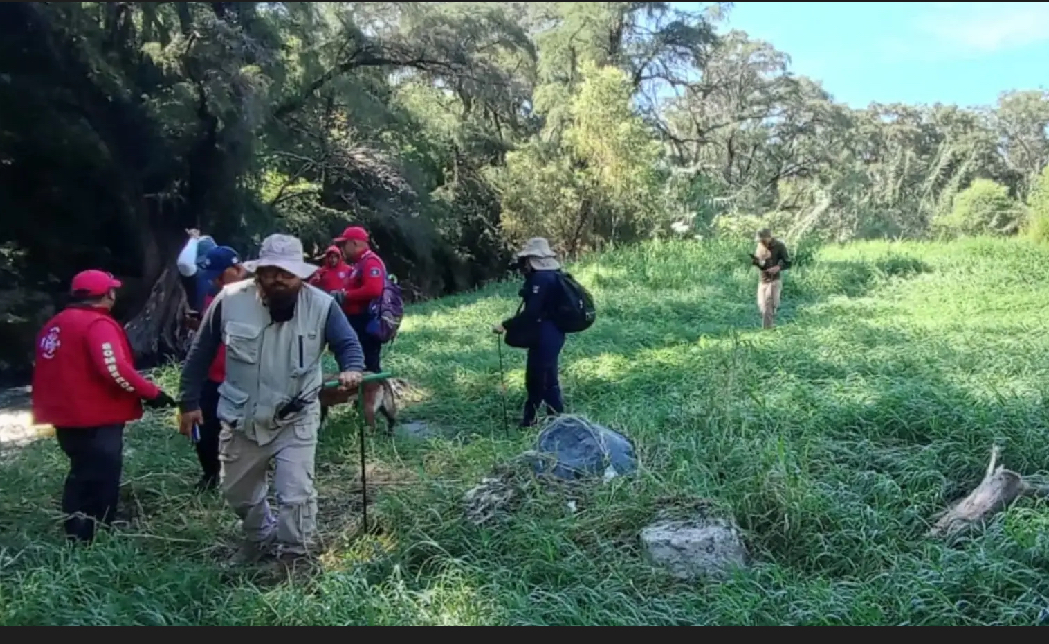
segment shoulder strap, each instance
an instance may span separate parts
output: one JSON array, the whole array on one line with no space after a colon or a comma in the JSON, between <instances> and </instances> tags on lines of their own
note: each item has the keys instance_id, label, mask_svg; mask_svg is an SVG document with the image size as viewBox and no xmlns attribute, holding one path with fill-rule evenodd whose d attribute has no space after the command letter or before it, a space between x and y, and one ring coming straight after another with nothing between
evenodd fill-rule
<instances>
[{"instance_id":1,"label":"shoulder strap","mask_svg":"<svg viewBox=\"0 0 1049 644\"><path fill-rule=\"evenodd\" d=\"M387 270L384 261L373 251L370 249L365 251L355 265L359 267L363 265L364 261L370 258L373 258L379 262L382 268L384 279L387 275Z\"/></svg>"}]
</instances>

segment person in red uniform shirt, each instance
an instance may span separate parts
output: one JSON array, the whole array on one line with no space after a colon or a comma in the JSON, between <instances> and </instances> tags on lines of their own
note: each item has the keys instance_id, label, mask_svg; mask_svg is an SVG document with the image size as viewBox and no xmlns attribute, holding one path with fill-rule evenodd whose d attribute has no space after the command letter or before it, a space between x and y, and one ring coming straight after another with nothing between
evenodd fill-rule
<instances>
[{"instance_id":1,"label":"person in red uniform shirt","mask_svg":"<svg viewBox=\"0 0 1049 644\"><path fill-rule=\"evenodd\" d=\"M203 473L195 488L201 492L217 489L221 470L219 455L219 436L221 426L217 413L219 398L219 387L225 378L225 345L220 345L209 369L207 377L200 394L200 406L203 418L195 444L196 451ZM234 249L227 246L219 246L209 251L201 261L202 280L214 290L205 297L203 309L206 311L217 294L224 286L246 279L247 273Z\"/></svg>"},{"instance_id":2,"label":"person in red uniform shirt","mask_svg":"<svg viewBox=\"0 0 1049 644\"><path fill-rule=\"evenodd\" d=\"M351 269L344 260L341 249L337 246L333 245L326 250L324 263L309 280L310 284L328 293L343 291Z\"/></svg>"},{"instance_id":3,"label":"person in red uniform shirt","mask_svg":"<svg viewBox=\"0 0 1049 644\"><path fill-rule=\"evenodd\" d=\"M360 227L349 227L334 241L340 248L351 269L344 288L336 296L348 320L358 336L365 357L365 370L372 373L381 373L381 342L367 331L369 320L369 305L376 299L382 296L385 285L385 265L379 256L371 250L367 231Z\"/></svg>"},{"instance_id":4,"label":"person in red uniform shirt","mask_svg":"<svg viewBox=\"0 0 1049 644\"><path fill-rule=\"evenodd\" d=\"M122 464L123 434L126 423L140 419L143 415L142 402L154 408L175 406L175 401L136 371L131 348L123 328L110 314L120 283L110 273L90 269L75 275L71 285L72 303L46 323L37 337L32 388L32 405L35 423L54 425L57 441L71 463L62 496L62 512L68 516L63 526L69 540L88 542L93 540L97 523L111 524L117 511Z\"/></svg>"}]
</instances>

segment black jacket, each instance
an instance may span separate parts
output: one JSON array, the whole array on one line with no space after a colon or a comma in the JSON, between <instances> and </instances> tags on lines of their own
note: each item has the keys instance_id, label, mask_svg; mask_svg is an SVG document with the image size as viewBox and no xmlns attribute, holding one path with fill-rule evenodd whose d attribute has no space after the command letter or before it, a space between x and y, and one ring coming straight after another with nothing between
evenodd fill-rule
<instances>
[{"instance_id":1,"label":"black jacket","mask_svg":"<svg viewBox=\"0 0 1049 644\"><path fill-rule=\"evenodd\" d=\"M561 285L558 271L546 270L530 272L519 294L522 299L522 304L515 316L503 322L503 326L506 330L506 343L510 346L518 348L531 348L538 340L542 321L552 319L561 295Z\"/></svg>"}]
</instances>

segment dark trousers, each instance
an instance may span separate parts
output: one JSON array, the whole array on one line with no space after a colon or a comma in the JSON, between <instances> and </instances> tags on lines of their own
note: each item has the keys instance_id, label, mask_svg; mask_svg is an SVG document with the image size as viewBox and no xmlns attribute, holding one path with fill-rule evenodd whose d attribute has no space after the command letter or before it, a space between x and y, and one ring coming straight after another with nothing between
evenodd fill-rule
<instances>
[{"instance_id":1,"label":"dark trousers","mask_svg":"<svg viewBox=\"0 0 1049 644\"><path fill-rule=\"evenodd\" d=\"M357 334L364 356L365 370L372 373L381 373L381 357L382 343L376 338L367 332L367 327L369 320L368 314L364 313L348 317L351 326Z\"/></svg>"},{"instance_id":2,"label":"dark trousers","mask_svg":"<svg viewBox=\"0 0 1049 644\"><path fill-rule=\"evenodd\" d=\"M62 511L67 516L64 525L67 538L87 542L93 541L97 523L109 525L115 517L118 505L121 474L124 424L88 428L56 428L56 435L59 445L70 461L70 470L66 478L62 498Z\"/></svg>"},{"instance_id":3,"label":"dark trousers","mask_svg":"<svg viewBox=\"0 0 1049 644\"><path fill-rule=\"evenodd\" d=\"M540 406L545 403L549 413L560 414L565 410L559 380L559 355L564 345L565 337L552 323L543 322L539 331L537 344L527 351L525 382L527 397L524 407L522 422L522 427L528 427L535 424Z\"/></svg>"},{"instance_id":4,"label":"dark trousers","mask_svg":"<svg viewBox=\"0 0 1049 644\"><path fill-rule=\"evenodd\" d=\"M196 276L187 277L180 274L180 281L186 296L187 304L189 308L203 315L203 311L197 310L196 303L198 300L198 280Z\"/></svg>"},{"instance_id":5,"label":"dark trousers","mask_svg":"<svg viewBox=\"0 0 1049 644\"><path fill-rule=\"evenodd\" d=\"M203 478L213 481L218 481L220 473L219 446L219 435L221 431L221 426L217 413L219 398L218 388L221 383L207 380L202 388L200 398L200 407L203 418L203 423L199 428L199 440L195 446L199 461L203 471Z\"/></svg>"}]
</instances>

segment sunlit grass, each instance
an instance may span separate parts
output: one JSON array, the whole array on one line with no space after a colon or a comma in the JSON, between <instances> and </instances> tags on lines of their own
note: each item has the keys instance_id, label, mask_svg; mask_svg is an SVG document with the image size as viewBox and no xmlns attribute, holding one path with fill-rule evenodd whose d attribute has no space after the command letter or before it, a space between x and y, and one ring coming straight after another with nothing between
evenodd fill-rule
<instances>
[{"instance_id":1,"label":"sunlit grass","mask_svg":"<svg viewBox=\"0 0 1049 644\"><path fill-rule=\"evenodd\" d=\"M318 574L281 581L221 567L235 533L235 517L219 500L191 495L198 468L189 443L175 433L171 412L156 415L130 429L125 479L143 513L133 527L76 552L62 547L57 505L66 462L52 440L40 441L0 464L0 624L1033 624L1044 618L1049 594L1049 513L1044 505L1022 501L971 541L949 548L920 537L932 516L980 480L992 443L1002 444L1005 465L1026 474L1049 470L1049 424L1044 405L1049 362L1049 288L1037 267L1049 264L1049 252L1027 242L972 240L949 244L865 243L807 251L786 279L778 329L762 333L754 299L755 276L745 260L750 244L662 243L620 250L571 269L594 293L601 311L595 328L568 341L561 366L568 407L633 437L644 465L637 476L580 490L535 492L507 521L476 529L462 520L461 496L494 466L530 446L535 434L503 433L498 344L488 329L515 309L516 283L413 307L386 366L426 392L402 413L405 420L425 420L445 437L427 440L368 438L369 472L378 499L369 514L382 533L360 539L357 441L351 413L339 412L323 436L318 471L326 552ZM752 569L718 585L674 582L643 564L637 533L669 497L708 497L733 510L757 559ZM512 428L523 396L523 353L503 348ZM567 511L565 494L572 494L579 511Z\"/></svg>"}]
</instances>

